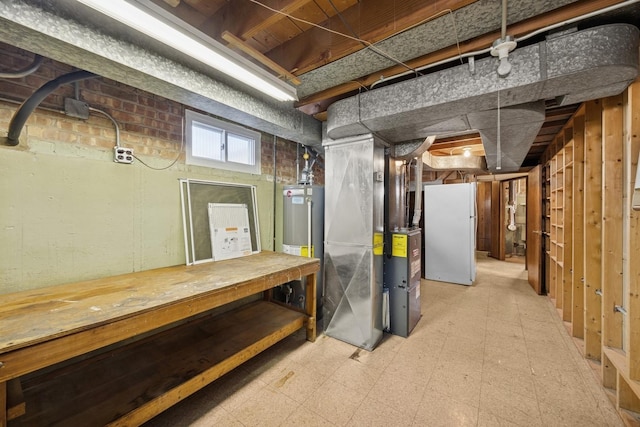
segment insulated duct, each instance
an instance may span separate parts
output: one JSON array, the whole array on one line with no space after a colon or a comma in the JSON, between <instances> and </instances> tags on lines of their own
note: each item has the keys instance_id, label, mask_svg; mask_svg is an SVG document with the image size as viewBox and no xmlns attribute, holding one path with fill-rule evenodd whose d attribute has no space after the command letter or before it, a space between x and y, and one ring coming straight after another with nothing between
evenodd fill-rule
<instances>
[{"instance_id":1,"label":"insulated duct","mask_svg":"<svg viewBox=\"0 0 640 427\"><path fill-rule=\"evenodd\" d=\"M487 58L476 61L473 71L466 64L439 71L410 80L373 90L336 102L329 107L326 128L327 138L336 139L372 132L394 145L403 141L424 139L428 135L456 134L475 129L486 120L488 124L481 129L489 169L495 171L496 150L494 144L497 134L495 117L500 93L502 156L502 172L518 170L535 137L544 117L544 100L559 99L561 105L569 105L621 93L638 75L638 28L627 24L613 24L560 35L536 44L516 49L509 57L513 69L505 79L495 73L495 58ZM513 114L520 120L517 125L509 121L508 114ZM518 139L512 139L507 132L512 132Z\"/></svg>"},{"instance_id":2,"label":"insulated duct","mask_svg":"<svg viewBox=\"0 0 640 427\"><path fill-rule=\"evenodd\" d=\"M48 82L34 92L16 111L10 122L7 137L7 144L11 146L16 146L19 142L19 138L24 125L31 114L46 97L62 85L95 77L98 77L94 74L86 71L76 71L61 76Z\"/></svg>"}]
</instances>

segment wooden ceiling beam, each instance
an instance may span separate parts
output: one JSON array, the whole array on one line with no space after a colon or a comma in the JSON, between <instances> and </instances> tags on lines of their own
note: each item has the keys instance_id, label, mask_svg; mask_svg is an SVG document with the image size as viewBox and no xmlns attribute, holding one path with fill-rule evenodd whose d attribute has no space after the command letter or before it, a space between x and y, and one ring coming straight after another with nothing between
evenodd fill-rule
<instances>
[{"instance_id":1,"label":"wooden ceiling beam","mask_svg":"<svg viewBox=\"0 0 640 427\"><path fill-rule=\"evenodd\" d=\"M298 85L302 82L297 77L286 70L247 44L241 39L226 31L222 35L223 39L228 42L230 46L234 47L242 51L277 73L281 76L291 81L294 85Z\"/></svg>"},{"instance_id":2,"label":"wooden ceiling beam","mask_svg":"<svg viewBox=\"0 0 640 427\"><path fill-rule=\"evenodd\" d=\"M292 14L313 0L291 0L283 4L283 1L273 0L269 2L261 0L262 3L275 9L279 10L283 13L278 13L268 12L272 14L266 19L261 20L251 19L253 16L246 20L245 25L246 27L239 37L246 40L253 37L261 31L265 30L271 26L276 24L283 19L288 19L286 15Z\"/></svg>"},{"instance_id":3,"label":"wooden ceiling beam","mask_svg":"<svg viewBox=\"0 0 640 427\"><path fill-rule=\"evenodd\" d=\"M316 27L312 28L284 43L266 54L286 69L293 70L299 75L365 48L366 43L376 43L413 26L433 19L446 13L450 10L455 10L479 0L443 0L436 2L420 0L400 0L393 2L386 0L367 0L364 7L362 2L358 2L342 12L340 16L336 15L321 23L321 26L349 36L343 37ZM354 38L367 41L364 44ZM345 27L346 21L351 28Z\"/></svg>"},{"instance_id":4,"label":"wooden ceiling beam","mask_svg":"<svg viewBox=\"0 0 640 427\"><path fill-rule=\"evenodd\" d=\"M569 19L622 2L622 0L584 0L578 2L574 2L568 5L523 21L509 25L508 33L513 36L521 36L550 25L560 23ZM323 99L342 96L364 86L369 86L380 79L381 74L388 77L405 72L406 68L398 65L382 70L353 82L344 83L316 93L298 101L296 105L300 106L312 103L316 103ZM458 48L455 44L451 46L413 60L407 61L407 65L415 69L446 59L458 56ZM502 35L498 30L460 43L460 52L465 53L486 48Z\"/></svg>"},{"instance_id":5,"label":"wooden ceiling beam","mask_svg":"<svg viewBox=\"0 0 640 427\"><path fill-rule=\"evenodd\" d=\"M434 142L428 151L435 150L447 150L455 148L463 147L467 146L482 145L482 141L480 137L479 137L454 140L442 143Z\"/></svg>"}]
</instances>

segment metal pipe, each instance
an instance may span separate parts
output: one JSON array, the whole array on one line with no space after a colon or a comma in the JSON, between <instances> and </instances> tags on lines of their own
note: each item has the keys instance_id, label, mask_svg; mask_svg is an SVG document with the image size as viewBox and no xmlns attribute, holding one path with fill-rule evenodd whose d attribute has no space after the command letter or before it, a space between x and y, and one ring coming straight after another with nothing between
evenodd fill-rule
<instances>
[{"instance_id":1,"label":"metal pipe","mask_svg":"<svg viewBox=\"0 0 640 427\"><path fill-rule=\"evenodd\" d=\"M570 24L586 19L621 8L627 6L634 4L639 2L640 0L629 0L613 5L573 18L554 24L548 26L534 31L528 34L521 37L515 39L516 42L521 42L537 35L541 33Z\"/></svg>"},{"instance_id":2,"label":"metal pipe","mask_svg":"<svg viewBox=\"0 0 640 427\"><path fill-rule=\"evenodd\" d=\"M519 43L544 32L583 20L627 6L634 4L640 1L640 0L627 0L627 1L613 5L554 24L541 28L523 36L514 39L515 43ZM454 56L417 68L413 71L408 71L384 78L382 78L371 84L370 89L372 89L377 85L384 82L408 75L415 74L421 71L448 63L453 61L485 54L491 52L492 46L484 49L468 52L463 54Z\"/></svg>"},{"instance_id":3,"label":"metal pipe","mask_svg":"<svg viewBox=\"0 0 640 427\"><path fill-rule=\"evenodd\" d=\"M0 72L0 78L21 78L31 74L35 72L40 66L42 62L43 58L42 56L36 54L31 64L20 70L12 72Z\"/></svg>"},{"instance_id":4,"label":"metal pipe","mask_svg":"<svg viewBox=\"0 0 640 427\"><path fill-rule=\"evenodd\" d=\"M421 216L422 192L422 185L423 163L421 156L416 159L416 167L415 188L415 192L414 213L412 225L416 228L419 226Z\"/></svg>"},{"instance_id":5,"label":"metal pipe","mask_svg":"<svg viewBox=\"0 0 640 427\"><path fill-rule=\"evenodd\" d=\"M496 149L497 153L496 166L496 170L501 170L502 157L501 148L501 123L500 100L500 90L498 90L497 95L497 99L498 103L497 108L497 128Z\"/></svg>"},{"instance_id":6,"label":"metal pipe","mask_svg":"<svg viewBox=\"0 0 640 427\"><path fill-rule=\"evenodd\" d=\"M296 144L296 184L298 184L300 180L299 176L300 174L299 168L300 164L299 160L300 154L300 144Z\"/></svg>"},{"instance_id":7,"label":"metal pipe","mask_svg":"<svg viewBox=\"0 0 640 427\"><path fill-rule=\"evenodd\" d=\"M81 80L97 77L98 76L87 71L75 71L77 72L68 73L46 83L32 94L28 99L24 101L14 114L9 125L7 140L7 144L11 146L18 145L20 135L25 123L32 113L45 98L59 87L59 86Z\"/></svg>"},{"instance_id":8,"label":"metal pipe","mask_svg":"<svg viewBox=\"0 0 640 427\"><path fill-rule=\"evenodd\" d=\"M308 197L307 200L308 215L307 224L308 243L307 252L307 257L310 258L312 257L312 201L311 197Z\"/></svg>"},{"instance_id":9,"label":"metal pipe","mask_svg":"<svg viewBox=\"0 0 640 427\"><path fill-rule=\"evenodd\" d=\"M115 129L116 135L116 147L120 147L120 133L119 126L115 119L110 115L104 111L91 107L88 108L90 112L95 112L103 115L112 121L113 124Z\"/></svg>"},{"instance_id":10,"label":"metal pipe","mask_svg":"<svg viewBox=\"0 0 640 427\"><path fill-rule=\"evenodd\" d=\"M628 315L628 313L626 309L622 306L614 305L614 312L619 312L623 314L624 315Z\"/></svg>"},{"instance_id":11,"label":"metal pipe","mask_svg":"<svg viewBox=\"0 0 640 427\"><path fill-rule=\"evenodd\" d=\"M274 135L273 146L273 251L277 250L276 249L276 218L277 188L277 180L276 176L277 166L276 160L277 148L277 137L278 136Z\"/></svg>"},{"instance_id":12,"label":"metal pipe","mask_svg":"<svg viewBox=\"0 0 640 427\"><path fill-rule=\"evenodd\" d=\"M501 30L501 39L504 41L506 38L507 18L507 0L503 0L502 3L502 9Z\"/></svg>"}]
</instances>

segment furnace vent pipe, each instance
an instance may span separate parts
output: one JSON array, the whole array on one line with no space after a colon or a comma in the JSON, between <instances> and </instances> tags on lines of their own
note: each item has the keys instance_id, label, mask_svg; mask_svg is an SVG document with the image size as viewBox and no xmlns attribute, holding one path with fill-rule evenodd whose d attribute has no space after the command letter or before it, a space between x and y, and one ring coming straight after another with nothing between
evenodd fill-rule
<instances>
[{"instance_id":1,"label":"furnace vent pipe","mask_svg":"<svg viewBox=\"0 0 640 427\"><path fill-rule=\"evenodd\" d=\"M416 167L415 188L415 192L414 213L412 223L413 228L418 228L421 216L422 192L422 186L423 164L422 156L416 157Z\"/></svg>"},{"instance_id":2,"label":"furnace vent pipe","mask_svg":"<svg viewBox=\"0 0 640 427\"><path fill-rule=\"evenodd\" d=\"M77 72L68 73L46 83L35 92L26 100L22 104L16 111L10 122L7 138L7 144L11 146L16 146L19 142L19 138L24 125L32 113L46 97L62 85L96 77L98 76L87 71L75 71Z\"/></svg>"},{"instance_id":3,"label":"furnace vent pipe","mask_svg":"<svg viewBox=\"0 0 640 427\"><path fill-rule=\"evenodd\" d=\"M0 72L0 78L8 78L6 79L15 78L21 78L31 74L35 72L40 66L43 58L39 55L35 55L35 56L31 64L30 64L21 70L10 72Z\"/></svg>"}]
</instances>

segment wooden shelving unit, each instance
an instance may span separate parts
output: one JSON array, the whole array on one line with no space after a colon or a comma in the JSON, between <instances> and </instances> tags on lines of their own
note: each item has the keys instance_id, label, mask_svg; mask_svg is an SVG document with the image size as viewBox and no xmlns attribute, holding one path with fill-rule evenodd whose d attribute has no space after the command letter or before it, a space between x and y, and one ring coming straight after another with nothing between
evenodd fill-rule
<instances>
[{"instance_id":1,"label":"wooden shelving unit","mask_svg":"<svg viewBox=\"0 0 640 427\"><path fill-rule=\"evenodd\" d=\"M563 210L562 229L563 233L562 246L562 274L561 278L563 295L562 318L565 322L571 322L572 317L573 297L573 227L572 223L573 217L573 148L572 129L568 129L565 138L568 142L563 149L563 158L564 162L563 173L563 189L562 193L563 199Z\"/></svg>"},{"instance_id":2,"label":"wooden shelving unit","mask_svg":"<svg viewBox=\"0 0 640 427\"><path fill-rule=\"evenodd\" d=\"M561 149L550 161L550 209L551 213L550 218L550 237L549 290L549 297L555 300L555 304L557 308L561 308L563 303L563 297L562 284L564 261L564 156L564 149Z\"/></svg>"},{"instance_id":3,"label":"wooden shelving unit","mask_svg":"<svg viewBox=\"0 0 640 427\"><path fill-rule=\"evenodd\" d=\"M548 293L550 286L550 251L551 245L550 241L551 229L551 167L549 161L542 169L542 180L543 184L542 189L542 211L543 215L542 220L542 226L543 236L542 240L543 260L542 272L543 282L543 289Z\"/></svg>"},{"instance_id":4,"label":"wooden shelving unit","mask_svg":"<svg viewBox=\"0 0 640 427\"><path fill-rule=\"evenodd\" d=\"M557 144L568 142L548 161L549 179L549 214L548 218L549 226L549 257L547 267L549 271L548 294L559 311L563 320L567 321L571 320L573 294L572 289L572 249L573 229L572 225L573 163L573 147L572 132L568 131L558 137Z\"/></svg>"}]
</instances>

